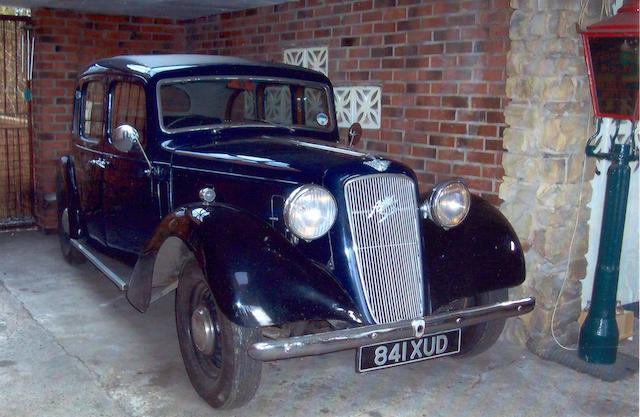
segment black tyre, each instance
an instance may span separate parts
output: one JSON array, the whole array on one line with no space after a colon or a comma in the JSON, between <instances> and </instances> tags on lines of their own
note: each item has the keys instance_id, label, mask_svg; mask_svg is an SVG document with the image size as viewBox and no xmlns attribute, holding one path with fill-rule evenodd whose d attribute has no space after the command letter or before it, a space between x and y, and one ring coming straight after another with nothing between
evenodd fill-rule
<instances>
[{"instance_id":1,"label":"black tyre","mask_svg":"<svg viewBox=\"0 0 640 417\"><path fill-rule=\"evenodd\" d=\"M461 342L461 352L455 356L459 357L469 357L477 355L484 352L494 345L500 336L505 326L506 319L499 319L486 322L473 326L467 327L462 329ZM500 289L494 291L483 293L475 297L471 297L464 300L465 308L476 306L489 305L508 300L508 289Z\"/></svg>"},{"instance_id":2,"label":"black tyre","mask_svg":"<svg viewBox=\"0 0 640 417\"><path fill-rule=\"evenodd\" d=\"M262 363L249 357L247 351L250 346L261 339L261 329L241 327L228 320L219 310L201 270L194 259L185 264L179 280L175 303L177 332L182 356L189 379L198 394L214 408L229 409L241 406L249 401L254 395L259 385Z\"/></svg>"},{"instance_id":3,"label":"black tyre","mask_svg":"<svg viewBox=\"0 0 640 417\"><path fill-rule=\"evenodd\" d=\"M61 249L63 256L68 263L73 264L79 264L84 263L86 259L83 254L76 249L70 242L69 225L69 212L68 197L62 186L61 176L58 173L56 180L56 190L58 214L57 219L57 231Z\"/></svg>"}]
</instances>

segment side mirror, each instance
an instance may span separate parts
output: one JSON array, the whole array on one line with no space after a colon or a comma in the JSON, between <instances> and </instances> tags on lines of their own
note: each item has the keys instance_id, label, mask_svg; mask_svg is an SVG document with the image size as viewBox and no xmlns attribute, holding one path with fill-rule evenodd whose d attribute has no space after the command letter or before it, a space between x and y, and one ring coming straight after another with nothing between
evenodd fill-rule
<instances>
[{"instance_id":1,"label":"side mirror","mask_svg":"<svg viewBox=\"0 0 640 417\"><path fill-rule=\"evenodd\" d=\"M121 125L114 129L111 140L114 147L118 150L122 152L127 153L133 148L134 144L139 143L139 133L134 127L130 125L125 124Z\"/></svg>"},{"instance_id":2,"label":"side mirror","mask_svg":"<svg viewBox=\"0 0 640 417\"><path fill-rule=\"evenodd\" d=\"M121 152L128 153L132 149L134 145L137 145L145 160L149 168L145 170L145 174L149 176L153 175L154 169L146 153L139 140L139 133L133 126L125 124L117 127L112 133L111 141L114 147Z\"/></svg>"},{"instance_id":3,"label":"side mirror","mask_svg":"<svg viewBox=\"0 0 640 417\"><path fill-rule=\"evenodd\" d=\"M355 122L350 127L348 131L348 145L351 147L356 145L360 141L362 134L362 128L360 124L361 123Z\"/></svg>"}]
</instances>

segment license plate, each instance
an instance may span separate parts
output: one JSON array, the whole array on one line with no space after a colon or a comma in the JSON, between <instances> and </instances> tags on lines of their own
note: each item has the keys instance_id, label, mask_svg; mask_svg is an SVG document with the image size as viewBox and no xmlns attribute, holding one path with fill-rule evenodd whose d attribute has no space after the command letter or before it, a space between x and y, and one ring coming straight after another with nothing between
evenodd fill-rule
<instances>
[{"instance_id":1,"label":"license plate","mask_svg":"<svg viewBox=\"0 0 640 417\"><path fill-rule=\"evenodd\" d=\"M364 372L386 368L445 356L460 352L461 338L461 329L455 329L444 332L426 335L420 338L412 338L364 346L359 348L357 354L356 368L358 372Z\"/></svg>"}]
</instances>

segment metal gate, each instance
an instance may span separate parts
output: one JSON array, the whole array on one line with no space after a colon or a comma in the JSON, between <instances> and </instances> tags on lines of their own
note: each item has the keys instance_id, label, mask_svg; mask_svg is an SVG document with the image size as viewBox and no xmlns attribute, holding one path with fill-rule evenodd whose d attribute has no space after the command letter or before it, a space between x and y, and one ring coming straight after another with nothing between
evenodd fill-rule
<instances>
[{"instance_id":1,"label":"metal gate","mask_svg":"<svg viewBox=\"0 0 640 417\"><path fill-rule=\"evenodd\" d=\"M0 16L0 40L3 52L0 68L0 229L28 226L34 224L33 209L33 160L31 130L30 79L33 45L28 18L16 16Z\"/></svg>"}]
</instances>

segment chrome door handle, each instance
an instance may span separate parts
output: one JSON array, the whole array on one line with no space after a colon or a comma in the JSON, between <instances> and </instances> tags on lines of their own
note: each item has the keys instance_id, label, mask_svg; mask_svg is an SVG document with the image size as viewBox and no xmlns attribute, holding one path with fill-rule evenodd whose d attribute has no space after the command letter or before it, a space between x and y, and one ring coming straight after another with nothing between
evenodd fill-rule
<instances>
[{"instance_id":1,"label":"chrome door handle","mask_svg":"<svg viewBox=\"0 0 640 417\"><path fill-rule=\"evenodd\" d=\"M104 169L111 165L111 162L108 161L101 158L97 159L93 159L88 161L88 164L96 166L102 169Z\"/></svg>"}]
</instances>

